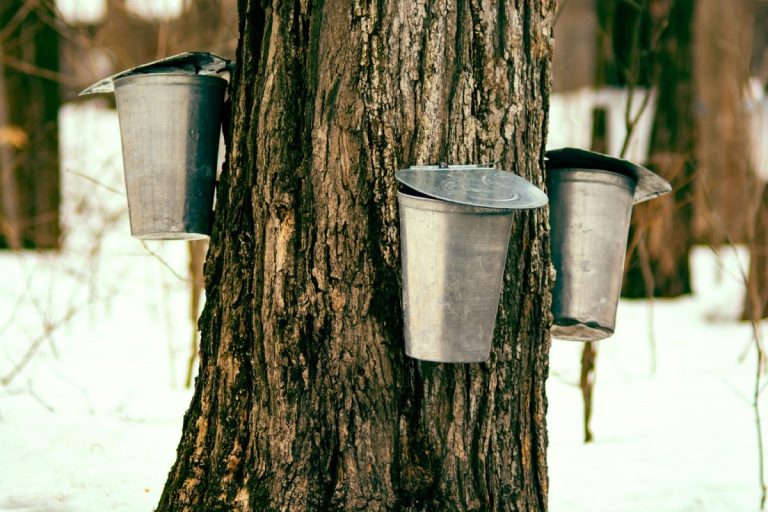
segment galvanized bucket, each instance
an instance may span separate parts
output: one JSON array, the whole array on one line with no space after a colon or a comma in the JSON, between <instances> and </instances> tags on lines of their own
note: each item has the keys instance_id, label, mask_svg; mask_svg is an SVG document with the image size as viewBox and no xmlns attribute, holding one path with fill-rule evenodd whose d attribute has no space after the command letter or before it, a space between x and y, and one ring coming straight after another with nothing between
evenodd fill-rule
<instances>
[{"instance_id":1,"label":"galvanized bucket","mask_svg":"<svg viewBox=\"0 0 768 512\"><path fill-rule=\"evenodd\" d=\"M195 239L207 237L210 231L222 110L226 81L218 77L203 75L150 74L125 77L115 81L115 93L122 139L125 176L132 236L142 239Z\"/></svg>"},{"instance_id":2,"label":"galvanized bucket","mask_svg":"<svg viewBox=\"0 0 768 512\"><path fill-rule=\"evenodd\" d=\"M443 362L483 362L489 357L513 217L513 210L498 210L462 205L408 194L401 191L398 195L400 216L405 348L407 355L423 360Z\"/></svg>"},{"instance_id":3,"label":"galvanized bucket","mask_svg":"<svg viewBox=\"0 0 768 512\"><path fill-rule=\"evenodd\" d=\"M223 105L227 81L216 74L215 69L225 69L226 61L206 53L184 54L129 70L104 80L85 90L84 94L114 90L121 133L126 187L132 236L141 239L176 239L189 240L207 237L210 233Z\"/></svg>"},{"instance_id":4,"label":"galvanized bucket","mask_svg":"<svg viewBox=\"0 0 768 512\"><path fill-rule=\"evenodd\" d=\"M538 189L518 176L487 168L472 166L451 166L441 170L436 167L413 168L398 173L398 180L408 187L398 193L400 218L405 350L408 356L423 360L448 363L482 362L489 358L515 209L539 207L546 204L546 196Z\"/></svg>"},{"instance_id":5,"label":"galvanized bucket","mask_svg":"<svg viewBox=\"0 0 768 512\"><path fill-rule=\"evenodd\" d=\"M548 152L548 190L550 199L551 253L557 275L552 304L553 319L552 336L561 339L579 341L595 341L609 337L614 333L617 308L621 289L628 234L633 204L667 193L672 189L667 182L647 169L626 161L587 151L567 148Z\"/></svg>"}]
</instances>

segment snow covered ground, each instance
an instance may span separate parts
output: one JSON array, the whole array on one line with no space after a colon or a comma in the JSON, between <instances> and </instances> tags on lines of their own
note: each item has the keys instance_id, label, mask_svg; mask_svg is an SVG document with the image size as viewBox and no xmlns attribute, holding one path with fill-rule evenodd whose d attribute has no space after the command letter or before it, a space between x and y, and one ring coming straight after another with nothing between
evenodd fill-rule
<instances>
[{"instance_id":1,"label":"snow covered ground","mask_svg":"<svg viewBox=\"0 0 768 512\"><path fill-rule=\"evenodd\" d=\"M0 380L10 375L32 346L40 348L8 385L0 385L0 510L59 511L150 511L157 502L178 441L182 417L191 396L182 386L193 333L189 310L186 243L147 243L147 249L129 235L116 114L87 105L66 107L62 112L63 222L68 237L61 255L27 253L17 255L0 252Z\"/></svg>"},{"instance_id":2,"label":"snow covered ground","mask_svg":"<svg viewBox=\"0 0 768 512\"><path fill-rule=\"evenodd\" d=\"M130 237L122 181L118 131L115 115L89 104L66 107L62 112L64 219L68 242L60 255L0 253L0 380L14 373L11 382L0 386L0 511L152 511L174 457L182 417L191 395L182 385L193 332L188 316L187 249L183 242L154 243L146 247ZM621 302L616 336L600 344L593 425L596 442L585 446L581 441L581 398L577 386L581 344L553 342L552 371L549 382L550 498L552 512L647 511L750 511L758 509L757 451L751 400L755 362L749 325L737 322L742 296L740 268L746 268L745 255L726 250L719 258L705 248L694 252L696 296L679 300L655 302L650 323L648 302ZM656 369L652 370L649 329L655 333ZM15 371L32 346L35 350L27 364Z\"/></svg>"},{"instance_id":3,"label":"snow covered ground","mask_svg":"<svg viewBox=\"0 0 768 512\"><path fill-rule=\"evenodd\" d=\"M551 511L572 511L750 511L759 509L757 439L751 405L756 364L750 325L733 321L740 313L742 298L740 267L746 268L746 254L737 255L730 251L722 255L723 269L709 249L699 249L693 254L696 296L688 298L654 302L652 328L655 334L657 366L653 372L650 342L649 304L645 301L621 301L616 335L599 344L593 423L595 441L588 445L582 443L580 391L578 387L580 346L555 340L551 352L552 372L548 383L550 448L549 452ZM762 407L768 410L768 403L763 396ZM764 423L768 418L768 412L762 413Z\"/></svg>"}]
</instances>

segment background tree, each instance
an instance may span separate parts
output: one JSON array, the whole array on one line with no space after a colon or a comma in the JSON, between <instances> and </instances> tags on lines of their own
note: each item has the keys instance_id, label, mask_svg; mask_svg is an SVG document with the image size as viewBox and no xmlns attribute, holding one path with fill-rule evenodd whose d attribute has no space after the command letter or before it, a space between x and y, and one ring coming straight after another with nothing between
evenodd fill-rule
<instances>
[{"instance_id":1,"label":"background tree","mask_svg":"<svg viewBox=\"0 0 768 512\"><path fill-rule=\"evenodd\" d=\"M545 210L518 214L514 230L491 358L487 364L458 365L419 362L404 356L400 303L400 275L395 170L414 163L495 161L542 186L554 10L553 1L360 3L351 1L271 4L240 1L240 38L236 71L232 85L232 125L227 167L218 190L215 225L205 271L207 300L200 323L202 334L200 370L175 462L158 510L545 510L547 491L545 410L551 272Z\"/></svg>"},{"instance_id":2,"label":"background tree","mask_svg":"<svg viewBox=\"0 0 768 512\"><path fill-rule=\"evenodd\" d=\"M750 172L748 158L748 125L744 108L745 92L750 73L751 21L752 0L736 0L725 2L714 0L699 0L696 11L694 58L696 109L695 124L698 138L695 195L695 231L697 240L717 247L731 242L744 243L748 240L750 216L747 212L755 203L755 181Z\"/></svg>"},{"instance_id":3,"label":"background tree","mask_svg":"<svg viewBox=\"0 0 768 512\"><path fill-rule=\"evenodd\" d=\"M30 2L22 0L5 0L0 5L0 79L0 247L21 248L57 248L59 243L59 195L58 112L61 102L59 88L59 37L55 25L54 11L50 2Z\"/></svg>"},{"instance_id":4,"label":"background tree","mask_svg":"<svg viewBox=\"0 0 768 512\"><path fill-rule=\"evenodd\" d=\"M670 1L650 0L646 3L653 33L646 44L637 49L650 57L645 59L652 75L651 83L657 89L657 106L652 127L648 167L669 181L673 188L673 192L656 200L651 204L639 204L633 211L633 227L628 250L628 259L622 292L624 297L674 297L691 292L689 254L694 242L692 225L693 213L693 180L695 169L695 135L693 55L694 0L676 0Z\"/></svg>"},{"instance_id":5,"label":"background tree","mask_svg":"<svg viewBox=\"0 0 768 512\"><path fill-rule=\"evenodd\" d=\"M756 180L756 185L753 190L752 201L755 205L754 214L748 227L748 234L750 261L742 319L749 319L755 322L759 319L768 317L768 190L765 185L765 180ZM750 74L763 89L763 95L768 84L768 35L765 30L768 26L768 4L754 0L747 8L736 12L743 16L737 20L751 38L750 58L751 56ZM752 169L754 176L764 174L768 169ZM742 111L742 119L747 118ZM746 101L755 101L754 97ZM742 58L747 57L742 53Z\"/></svg>"}]
</instances>

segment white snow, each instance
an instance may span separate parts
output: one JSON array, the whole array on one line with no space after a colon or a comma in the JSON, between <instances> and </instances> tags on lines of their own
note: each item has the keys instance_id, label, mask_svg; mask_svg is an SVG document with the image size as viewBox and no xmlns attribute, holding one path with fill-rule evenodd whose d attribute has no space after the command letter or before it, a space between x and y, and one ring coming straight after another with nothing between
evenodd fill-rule
<instances>
[{"instance_id":1,"label":"white snow","mask_svg":"<svg viewBox=\"0 0 768 512\"><path fill-rule=\"evenodd\" d=\"M168 263L182 278L186 275L187 253L186 243L147 244L164 259L164 264L129 236L117 122L114 112L104 111L91 104L64 107L61 114L63 221L67 235L64 249L59 253L0 253L0 380L8 375L32 345L39 344L39 350L10 384L0 387L0 510L121 511L151 510L157 502L178 441L182 416L191 396L181 385L193 333L188 316L188 285L163 265Z\"/></svg>"},{"instance_id":2,"label":"white snow","mask_svg":"<svg viewBox=\"0 0 768 512\"><path fill-rule=\"evenodd\" d=\"M162 263L129 235L116 116L92 104L65 107L62 112L63 186L67 243L60 254L0 254L0 379L8 375L33 343L40 345L37 353L9 385L0 385L0 511L149 511L155 506L175 454L183 415L192 394L181 387L193 331L188 316L188 288L183 279L188 259L185 242L154 243L149 247L164 259ZM757 451L751 399L755 365L749 324L736 321L740 310L746 253L724 250L719 257L703 247L693 253L696 296L654 303L651 325L647 301L621 302L615 337L600 343L593 423L595 443L582 444L581 396L577 387L581 344L553 341L548 394L550 501L552 512L647 511L750 511L758 509ZM649 331L652 327L656 344L656 371L652 371Z\"/></svg>"},{"instance_id":3,"label":"white snow","mask_svg":"<svg viewBox=\"0 0 768 512\"><path fill-rule=\"evenodd\" d=\"M161 19L178 17L183 11L189 0L127 0L126 7L131 11L141 16L152 19Z\"/></svg>"},{"instance_id":4,"label":"white snow","mask_svg":"<svg viewBox=\"0 0 768 512\"><path fill-rule=\"evenodd\" d=\"M55 4L63 20L69 23L96 23L103 19L107 11L107 0L56 0Z\"/></svg>"},{"instance_id":5,"label":"white snow","mask_svg":"<svg viewBox=\"0 0 768 512\"><path fill-rule=\"evenodd\" d=\"M653 324L649 323L649 304L645 301L621 301L616 334L599 345L593 422L595 441L588 445L582 443L581 395L578 388L580 345L555 340L551 354L552 374L548 383L550 448L549 452L551 511L758 511L758 454L751 402L756 362L750 325L729 320L739 316L742 296L738 259L731 250L722 255L726 268L718 271L715 256L706 248L694 252L696 296L653 303ZM657 366L653 373L649 331L655 331ZM768 406L763 396L763 410Z\"/></svg>"},{"instance_id":6,"label":"white snow","mask_svg":"<svg viewBox=\"0 0 768 512\"><path fill-rule=\"evenodd\" d=\"M56 7L64 20L69 23L96 23L102 20L106 14L108 0L55 0ZM174 18L180 16L190 0L127 0L125 6L129 12L148 19L161 19Z\"/></svg>"}]
</instances>

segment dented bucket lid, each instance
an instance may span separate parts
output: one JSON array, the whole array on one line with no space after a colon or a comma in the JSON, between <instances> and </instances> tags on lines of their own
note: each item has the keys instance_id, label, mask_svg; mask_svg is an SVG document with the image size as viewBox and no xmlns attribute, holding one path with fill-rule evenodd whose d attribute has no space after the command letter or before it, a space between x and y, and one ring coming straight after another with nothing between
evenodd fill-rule
<instances>
[{"instance_id":1,"label":"dented bucket lid","mask_svg":"<svg viewBox=\"0 0 768 512\"><path fill-rule=\"evenodd\" d=\"M231 71L232 65L231 61L211 53L205 52L186 52L180 54L144 64L118 73L109 77L105 78L83 90L79 95L114 92L114 81L124 77L145 74L167 74L212 75L226 79L229 77L220 75Z\"/></svg>"},{"instance_id":2,"label":"dented bucket lid","mask_svg":"<svg viewBox=\"0 0 768 512\"><path fill-rule=\"evenodd\" d=\"M501 171L489 166L477 165L432 165L428 166L415 166L396 172L396 179L402 184L429 197L455 203L480 207L500 209L529 209L546 206L548 199L544 192L523 178L510 172Z\"/></svg>"},{"instance_id":3,"label":"dented bucket lid","mask_svg":"<svg viewBox=\"0 0 768 512\"><path fill-rule=\"evenodd\" d=\"M666 194L672 190L671 185L664 179L646 168L626 160L595 152L574 148L563 148L546 152L546 169L582 169L603 170L618 173L636 180L634 196L634 203L639 203Z\"/></svg>"}]
</instances>

